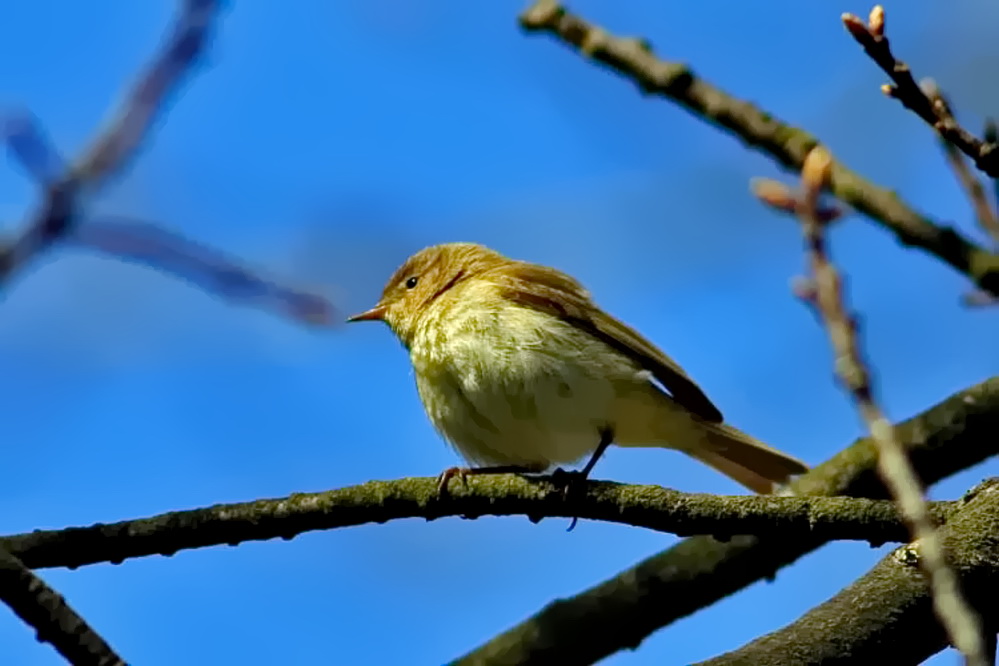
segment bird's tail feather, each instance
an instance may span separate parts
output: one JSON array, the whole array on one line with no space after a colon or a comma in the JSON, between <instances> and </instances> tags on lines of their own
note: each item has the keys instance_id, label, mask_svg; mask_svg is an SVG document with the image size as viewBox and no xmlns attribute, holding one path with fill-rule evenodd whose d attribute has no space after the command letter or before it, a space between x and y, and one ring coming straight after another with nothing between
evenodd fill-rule
<instances>
[{"instance_id":1,"label":"bird's tail feather","mask_svg":"<svg viewBox=\"0 0 999 666\"><path fill-rule=\"evenodd\" d=\"M687 453L757 493L766 494L773 492L775 484L785 484L790 477L807 471L808 467L800 460L779 451L728 425L700 423L706 435L704 445L694 450L684 449Z\"/></svg>"}]
</instances>

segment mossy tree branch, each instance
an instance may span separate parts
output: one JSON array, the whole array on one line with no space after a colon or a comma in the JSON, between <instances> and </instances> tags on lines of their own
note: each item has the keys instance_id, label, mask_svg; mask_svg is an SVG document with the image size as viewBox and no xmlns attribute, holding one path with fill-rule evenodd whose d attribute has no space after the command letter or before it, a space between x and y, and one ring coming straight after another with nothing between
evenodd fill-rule
<instances>
[{"instance_id":1,"label":"mossy tree branch","mask_svg":"<svg viewBox=\"0 0 999 666\"><path fill-rule=\"evenodd\" d=\"M703 662L703 666L765 665L889 663L901 666L918 664L948 646L947 636L935 614L931 590L919 566L924 555L917 542L895 549L867 574L787 627L762 637L737 650ZM964 590L981 617L984 626L993 636L999 627L999 537L999 481L991 478L969 493L938 534L944 545L950 565L960 578Z\"/></svg>"},{"instance_id":2,"label":"mossy tree branch","mask_svg":"<svg viewBox=\"0 0 999 666\"><path fill-rule=\"evenodd\" d=\"M726 542L703 536L691 538L571 598L555 600L537 614L454 662L467 665L503 664L593 663L619 650L636 647L652 632L765 578L773 578L778 570L822 545L819 539L736 537ZM994 378L957 394L897 426L896 433L924 483L928 485L999 453L999 378ZM804 496L848 495L877 498L888 496L875 470L877 450L870 438L863 438L791 484L794 493Z\"/></svg>"},{"instance_id":3,"label":"mossy tree branch","mask_svg":"<svg viewBox=\"0 0 999 666\"><path fill-rule=\"evenodd\" d=\"M891 502L841 497L817 498L769 496L724 496L684 493L656 486L636 486L590 481L585 494L567 503L560 489L545 480L506 475L469 479L468 487L457 486L444 498L438 498L436 479L420 478L372 482L332 491L168 513L148 518L53 531L41 531L0 538L0 544L33 568L64 566L70 567L158 554L169 555L181 550L281 537L287 539L307 531L344 527L396 519L525 515L535 522L547 517L577 517L605 521L679 534L714 534L726 539L736 533L812 539L859 539L877 544L907 539L907 529ZM943 501L932 506L935 518L944 522L951 503Z\"/></svg>"},{"instance_id":4,"label":"mossy tree branch","mask_svg":"<svg viewBox=\"0 0 999 666\"><path fill-rule=\"evenodd\" d=\"M39 641L48 642L70 663L76 666L124 666L124 662L94 629L65 602L64 598L37 576L16 557L0 548L0 598L18 617L35 630Z\"/></svg>"},{"instance_id":5,"label":"mossy tree branch","mask_svg":"<svg viewBox=\"0 0 999 666\"><path fill-rule=\"evenodd\" d=\"M748 102L736 98L700 78L685 64L657 59L648 41L640 39L619 37L570 13L555 0L539 0L520 16L520 24L525 31L548 34L593 61L636 83L643 93L663 97L676 103L697 117L740 139L749 147L770 157L783 167L798 173L808 152L820 142L810 134L783 122ZM935 256L971 279L983 290L999 297L999 256L983 248L953 229L921 215L901 201L895 193L874 184L837 161L832 167L829 190L838 198L895 234L903 244L919 248Z\"/></svg>"}]
</instances>

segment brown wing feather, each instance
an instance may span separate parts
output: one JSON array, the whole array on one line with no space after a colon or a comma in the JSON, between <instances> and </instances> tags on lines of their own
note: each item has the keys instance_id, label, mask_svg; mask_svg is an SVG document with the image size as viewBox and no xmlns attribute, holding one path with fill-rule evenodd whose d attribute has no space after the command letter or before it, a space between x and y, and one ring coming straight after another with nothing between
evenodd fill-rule
<instances>
[{"instance_id":1,"label":"brown wing feather","mask_svg":"<svg viewBox=\"0 0 999 666\"><path fill-rule=\"evenodd\" d=\"M500 286L504 296L522 305L552 314L584 330L629 357L652 374L669 392L675 401L700 418L709 422L720 423L723 419L722 413L690 378L678 364L635 330L595 306L586 290L573 278L554 269L524 262L515 262L497 269L493 278Z\"/></svg>"}]
</instances>

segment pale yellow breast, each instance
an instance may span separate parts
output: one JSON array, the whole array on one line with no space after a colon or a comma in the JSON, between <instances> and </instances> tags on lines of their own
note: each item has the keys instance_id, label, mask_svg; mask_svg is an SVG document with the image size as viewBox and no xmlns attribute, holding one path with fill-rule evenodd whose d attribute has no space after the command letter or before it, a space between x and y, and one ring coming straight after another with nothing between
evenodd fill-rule
<instances>
[{"instance_id":1,"label":"pale yellow breast","mask_svg":"<svg viewBox=\"0 0 999 666\"><path fill-rule=\"evenodd\" d=\"M543 313L493 299L494 306L468 305L485 301L464 293L460 303L449 303L436 321L425 322L417 331L410 349L420 395L431 421L468 461L479 464L566 464L575 462L598 446L601 428L614 425L622 388L629 392L649 385L646 375L629 359L574 326Z\"/></svg>"}]
</instances>

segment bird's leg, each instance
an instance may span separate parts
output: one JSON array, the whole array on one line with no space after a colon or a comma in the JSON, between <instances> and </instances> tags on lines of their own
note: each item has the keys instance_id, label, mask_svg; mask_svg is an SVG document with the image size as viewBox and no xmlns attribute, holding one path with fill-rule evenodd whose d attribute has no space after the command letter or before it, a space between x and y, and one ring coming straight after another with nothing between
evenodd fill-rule
<instances>
[{"instance_id":1,"label":"bird's leg","mask_svg":"<svg viewBox=\"0 0 999 666\"><path fill-rule=\"evenodd\" d=\"M582 470L576 471L566 471L561 468L557 468L552 475L552 480L556 485L562 486L564 491L573 483L578 483L586 480L601 457L613 441L614 436L612 431L608 426L599 431L600 439L599 443Z\"/></svg>"},{"instance_id":2,"label":"bird's leg","mask_svg":"<svg viewBox=\"0 0 999 666\"><path fill-rule=\"evenodd\" d=\"M581 476L582 480L587 479L589 475L599 460L613 441L614 436L611 429L608 427L600 430L600 442L581 472Z\"/></svg>"},{"instance_id":3,"label":"bird's leg","mask_svg":"<svg viewBox=\"0 0 999 666\"><path fill-rule=\"evenodd\" d=\"M452 467L445 470L437 477L438 495L442 497L447 495L450 478L459 477L463 485L467 488L467 477L473 475L498 474L525 474L544 472L545 466L509 465L500 465L474 468L462 467Z\"/></svg>"},{"instance_id":4,"label":"bird's leg","mask_svg":"<svg viewBox=\"0 0 999 666\"><path fill-rule=\"evenodd\" d=\"M557 484L564 484L562 488L563 498L567 502L570 498L570 494L573 487L584 489L585 483L596 464L613 441L614 436L611 428L607 427L600 430L600 440L597 447L582 470L577 472L566 472L558 468L553 476L553 481ZM572 531L578 522L578 516L573 516L567 531ZM557 481L560 471L564 477L564 481Z\"/></svg>"}]
</instances>

